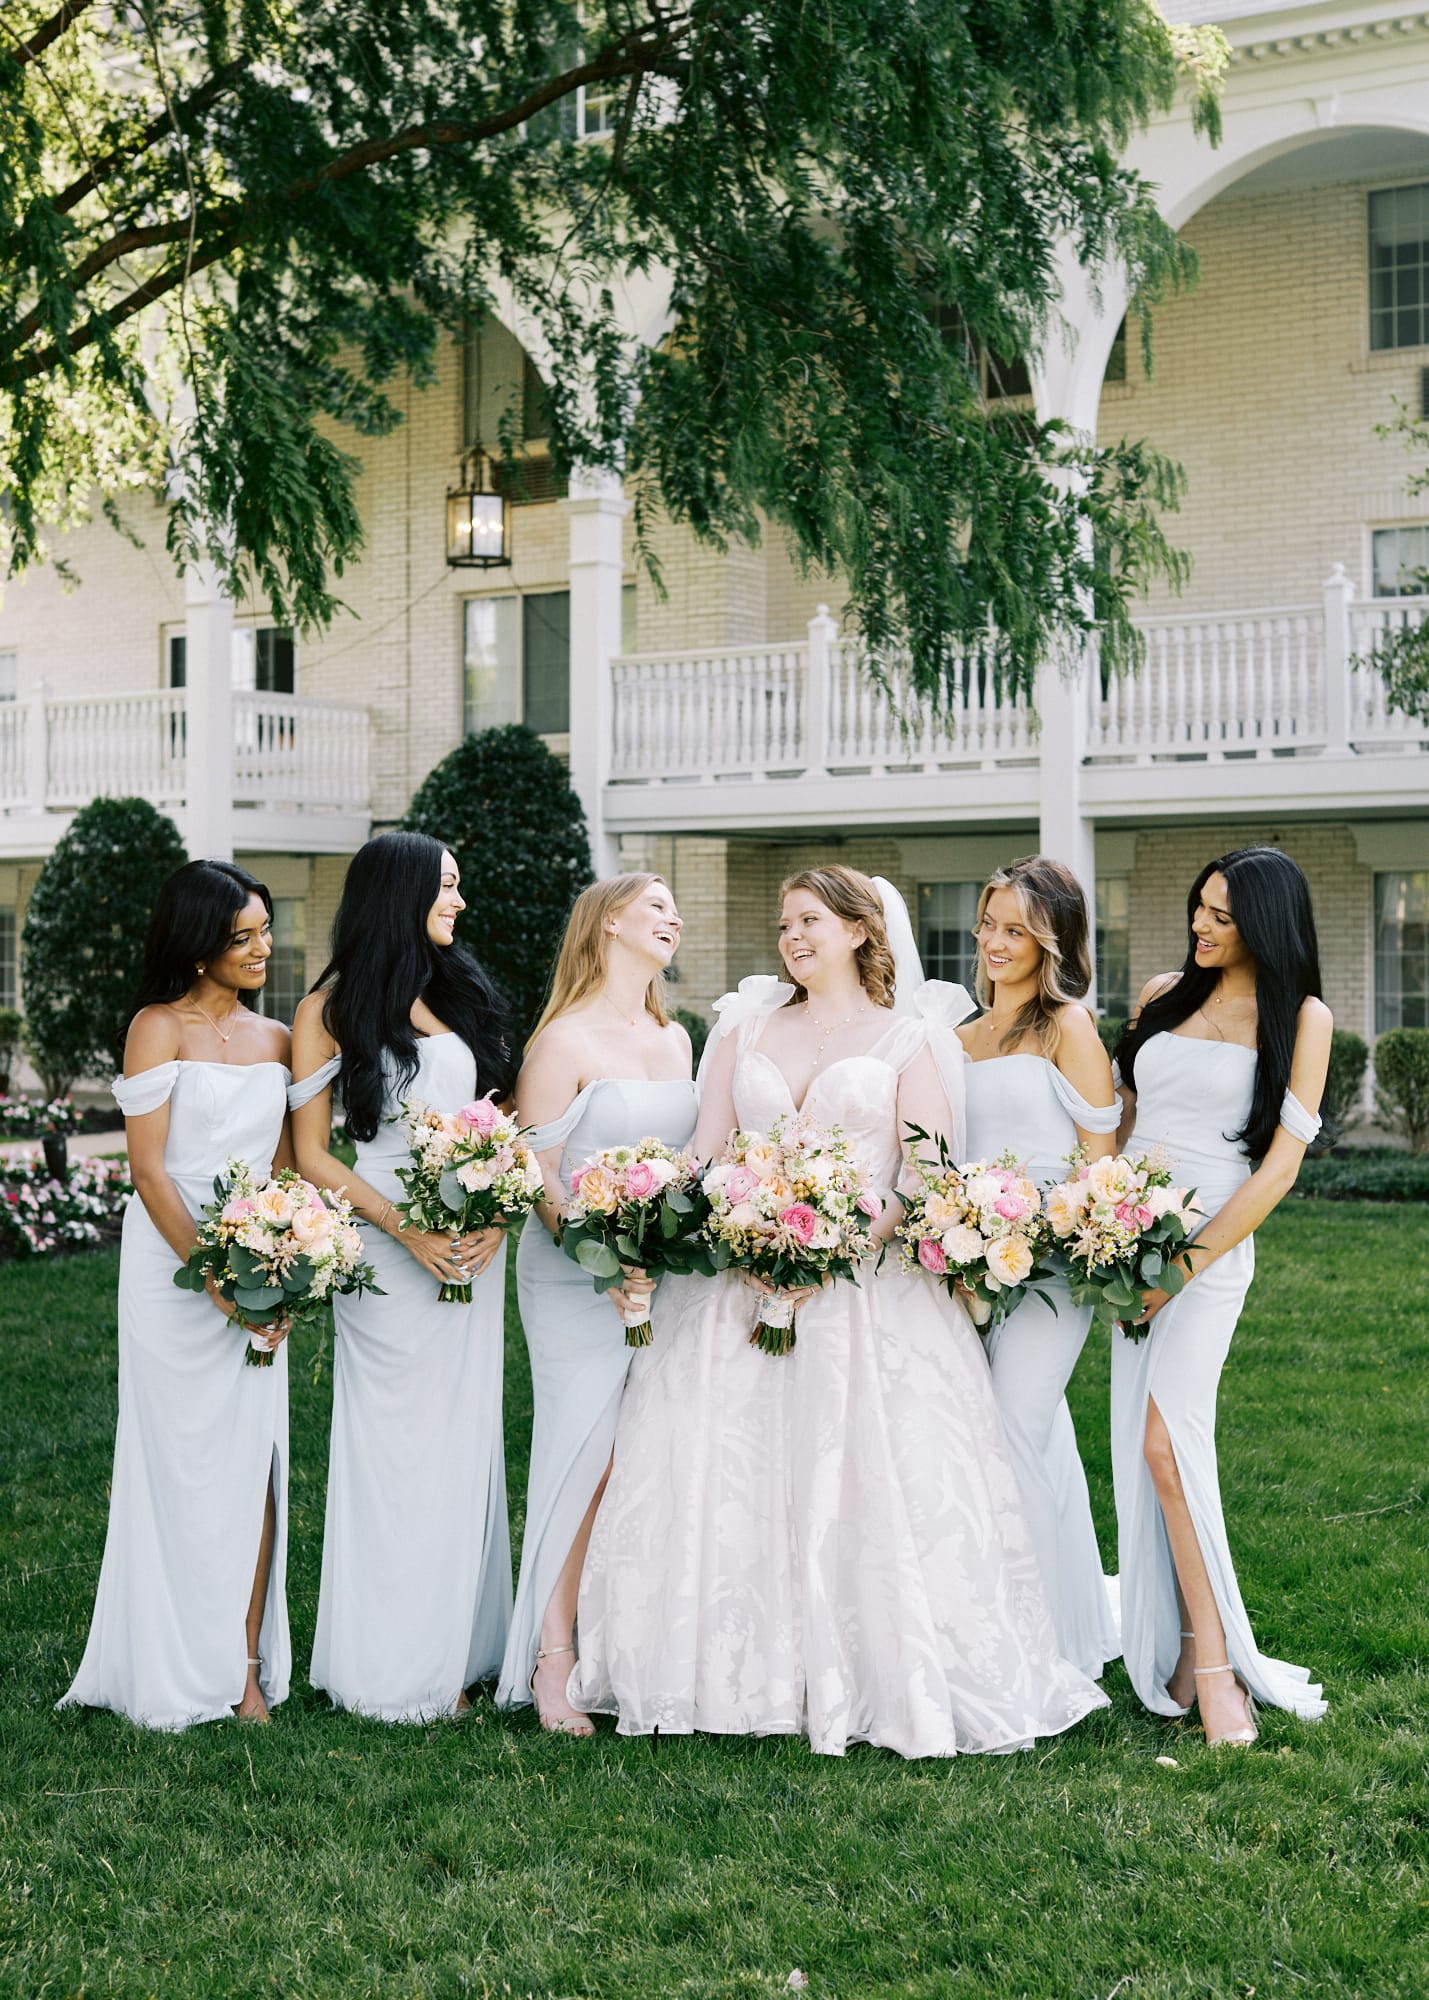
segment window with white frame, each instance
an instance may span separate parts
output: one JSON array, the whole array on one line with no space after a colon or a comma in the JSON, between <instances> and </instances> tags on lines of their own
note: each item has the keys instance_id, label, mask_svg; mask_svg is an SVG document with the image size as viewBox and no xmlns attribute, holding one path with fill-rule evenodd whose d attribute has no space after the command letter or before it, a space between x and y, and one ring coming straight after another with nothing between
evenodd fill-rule
<instances>
[{"instance_id":1,"label":"window with white frame","mask_svg":"<svg viewBox=\"0 0 1429 2000\"><path fill-rule=\"evenodd\" d=\"M1429 344L1429 182L1370 192L1368 199L1370 349L1375 352Z\"/></svg>"},{"instance_id":2,"label":"window with white frame","mask_svg":"<svg viewBox=\"0 0 1429 2000\"><path fill-rule=\"evenodd\" d=\"M1375 873L1374 1013L1376 1034L1398 1027L1429 1028L1429 870Z\"/></svg>"},{"instance_id":3,"label":"window with white frame","mask_svg":"<svg viewBox=\"0 0 1429 2000\"><path fill-rule=\"evenodd\" d=\"M577 92L577 133L583 139L601 138L613 134L619 123L623 102L630 86L627 79L590 86L579 86Z\"/></svg>"},{"instance_id":4,"label":"window with white frame","mask_svg":"<svg viewBox=\"0 0 1429 2000\"><path fill-rule=\"evenodd\" d=\"M464 732L469 733L519 721L540 734L559 735L569 731L569 591L554 591L471 598L464 603L463 660Z\"/></svg>"},{"instance_id":5,"label":"window with white frame","mask_svg":"<svg viewBox=\"0 0 1429 2000\"><path fill-rule=\"evenodd\" d=\"M918 893L919 948L926 976L964 985L971 992L975 987L978 953L973 933L982 885L981 880L919 884Z\"/></svg>"},{"instance_id":6,"label":"window with white frame","mask_svg":"<svg viewBox=\"0 0 1429 2000\"><path fill-rule=\"evenodd\" d=\"M1130 1014L1130 879L1126 876L1098 877L1096 884L1096 957L1098 1006L1102 1013L1111 1019L1124 1019Z\"/></svg>"},{"instance_id":7,"label":"window with white frame","mask_svg":"<svg viewBox=\"0 0 1429 2000\"><path fill-rule=\"evenodd\" d=\"M238 627L232 634L232 684L236 689L293 695L296 681L294 637L290 628Z\"/></svg>"},{"instance_id":8,"label":"window with white frame","mask_svg":"<svg viewBox=\"0 0 1429 2000\"><path fill-rule=\"evenodd\" d=\"M1371 530L1373 594L1377 597L1418 596L1429 590L1429 523Z\"/></svg>"},{"instance_id":9,"label":"window with white frame","mask_svg":"<svg viewBox=\"0 0 1429 2000\"><path fill-rule=\"evenodd\" d=\"M497 455L506 439L529 447L544 444L550 425L545 385L519 340L494 315L486 314L468 331L464 356L464 447L471 451L478 447Z\"/></svg>"},{"instance_id":10,"label":"window with white frame","mask_svg":"<svg viewBox=\"0 0 1429 2000\"><path fill-rule=\"evenodd\" d=\"M13 1009L18 1006L18 963L17 946L18 934L17 911L13 905L0 905L0 1006Z\"/></svg>"},{"instance_id":11,"label":"window with white frame","mask_svg":"<svg viewBox=\"0 0 1429 2000\"><path fill-rule=\"evenodd\" d=\"M306 989L306 899L275 897L273 905L272 950L268 963L266 980L259 999L260 1011L265 1015L290 1024Z\"/></svg>"},{"instance_id":12,"label":"window with white frame","mask_svg":"<svg viewBox=\"0 0 1429 2000\"><path fill-rule=\"evenodd\" d=\"M165 683L168 688L176 690L185 689L187 682L187 636L185 631L171 631L166 634L164 654L165 674Z\"/></svg>"},{"instance_id":13,"label":"window with white frame","mask_svg":"<svg viewBox=\"0 0 1429 2000\"><path fill-rule=\"evenodd\" d=\"M0 651L0 702L16 701L18 692L18 657L16 652L12 650Z\"/></svg>"}]
</instances>

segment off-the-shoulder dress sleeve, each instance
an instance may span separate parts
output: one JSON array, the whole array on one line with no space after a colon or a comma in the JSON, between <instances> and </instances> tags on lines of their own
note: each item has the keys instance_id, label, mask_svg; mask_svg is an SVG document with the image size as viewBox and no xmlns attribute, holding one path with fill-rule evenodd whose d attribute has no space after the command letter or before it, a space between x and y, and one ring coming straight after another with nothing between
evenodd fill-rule
<instances>
[{"instance_id":1,"label":"off-the-shoulder dress sleeve","mask_svg":"<svg viewBox=\"0 0 1429 2000\"><path fill-rule=\"evenodd\" d=\"M1120 1095L1115 1095L1111 1106L1096 1106L1089 1103L1076 1089L1054 1063L1050 1068L1053 1090L1061 1106L1071 1117L1076 1125L1084 1131L1102 1134L1114 1133L1119 1126L1123 1107Z\"/></svg>"},{"instance_id":2,"label":"off-the-shoulder dress sleeve","mask_svg":"<svg viewBox=\"0 0 1429 2000\"><path fill-rule=\"evenodd\" d=\"M335 1056L330 1058L307 1078L289 1085L287 1095L290 1109L297 1109L311 1101L338 1077L341 1066L341 1056Z\"/></svg>"},{"instance_id":3,"label":"off-the-shoulder dress sleeve","mask_svg":"<svg viewBox=\"0 0 1429 2000\"><path fill-rule=\"evenodd\" d=\"M559 1146L564 1147L583 1115L588 1095L596 1086L598 1079L583 1087L557 1117L543 1125L531 1128L527 1135L527 1141L533 1151L539 1153Z\"/></svg>"},{"instance_id":4,"label":"off-the-shoulder dress sleeve","mask_svg":"<svg viewBox=\"0 0 1429 2000\"><path fill-rule=\"evenodd\" d=\"M751 975L742 980L737 990L725 994L714 1002L715 1021L703 1050L696 1080L697 1092L702 1092L717 1047L730 1032L752 1032L755 1026L793 998L794 987L772 975Z\"/></svg>"},{"instance_id":5,"label":"off-the-shoulder dress sleeve","mask_svg":"<svg viewBox=\"0 0 1429 2000\"><path fill-rule=\"evenodd\" d=\"M154 1111L168 1100L176 1083L181 1065L177 1058L129 1077L117 1076L112 1080L111 1091L124 1116L138 1116Z\"/></svg>"},{"instance_id":6,"label":"off-the-shoulder dress sleeve","mask_svg":"<svg viewBox=\"0 0 1429 2000\"><path fill-rule=\"evenodd\" d=\"M1322 1121L1320 1115L1310 1112L1288 1088L1282 1101L1279 1123L1296 1139L1308 1145L1320 1131Z\"/></svg>"}]
</instances>

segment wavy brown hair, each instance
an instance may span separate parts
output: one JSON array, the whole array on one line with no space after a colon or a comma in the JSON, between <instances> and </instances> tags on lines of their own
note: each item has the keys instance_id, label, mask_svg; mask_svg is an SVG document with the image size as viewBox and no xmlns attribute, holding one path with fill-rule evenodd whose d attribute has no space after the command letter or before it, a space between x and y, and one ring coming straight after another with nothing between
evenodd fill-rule
<instances>
[{"instance_id":1,"label":"wavy brown hair","mask_svg":"<svg viewBox=\"0 0 1429 2000\"><path fill-rule=\"evenodd\" d=\"M583 890L572 907L557 956L543 1010L525 1045L528 1051L545 1027L597 990L605 980L608 958L606 920L631 904L656 881L668 888L662 877L650 872L632 872L602 879ZM645 994L645 1009L661 1027L668 1025L664 973L658 971L650 981Z\"/></svg>"},{"instance_id":2,"label":"wavy brown hair","mask_svg":"<svg viewBox=\"0 0 1429 2000\"><path fill-rule=\"evenodd\" d=\"M999 889L1008 889L1018 897L1025 925L1040 948L1036 993L1020 1010L999 1041L999 1054L1011 1053L1026 1036L1034 1036L1043 1057L1054 1062L1061 1035L1059 1012L1067 1003L1083 999L1091 986L1088 911L1083 887L1070 869L1054 859L1040 855L1020 859L991 874L979 898L974 935L978 936L990 896ZM978 1001L986 1009L991 1005L991 991L980 949L976 985Z\"/></svg>"},{"instance_id":3,"label":"wavy brown hair","mask_svg":"<svg viewBox=\"0 0 1429 2000\"><path fill-rule=\"evenodd\" d=\"M863 924L867 936L854 953L859 979L865 991L878 1007L892 1007L895 987L895 963L887 937L881 897L872 880L860 872L843 864L800 871L781 884L780 901L792 892L803 890L812 894L834 914L847 922ZM807 1002L807 991L794 979L795 1000Z\"/></svg>"}]
</instances>

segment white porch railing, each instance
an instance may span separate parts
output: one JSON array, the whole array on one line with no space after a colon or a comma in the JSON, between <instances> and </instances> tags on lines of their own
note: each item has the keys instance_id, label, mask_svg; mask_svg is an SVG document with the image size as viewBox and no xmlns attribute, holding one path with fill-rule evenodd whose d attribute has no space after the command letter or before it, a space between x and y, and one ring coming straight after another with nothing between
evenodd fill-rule
<instances>
[{"instance_id":1,"label":"white porch railing","mask_svg":"<svg viewBox=\"0 0 1429 2000\"><path fill-rule=\"evenodd\" d=\"M966 770L1004 770L1041 762L1037 717L1025 699L1005 696L989 649L969 652L937 709L911 693L906 665L893 664L882 684L871 675L855 641L841 638L822 607L803 640L784 644L617 658L612 663L613 718L609 779L623 788ZM1134 675L1101 675L1092 654L1084 672L1081 761L1088 765L1261 761L1391 750L1429 750L1429 727L1387 711L1382 680L1363 661L1382 632L1429 615L1429 599L1370 600L1360 605L1338 565L1316 604L1188 618L1167 615L1137 621L1147 643L1144 664ZM0 744L0 785L7 766Z\"/></svg>"},{"instance_id":2,"label":"white porch railing","mask_svg":"<svg viewBox=\"0 0 1429 2000\"><path fill-rule=\"evenodd\" d=\"M0 816L74 810L99 796L141 796L162 809L183 807L188 793L187 718L184 689L101 696L35 698L0 706ZM369 799L368 761L369 721L367 710L288 696L236 691L234 697L233 802L242 806L367 812Z\"/></svg>"}]
</instances>

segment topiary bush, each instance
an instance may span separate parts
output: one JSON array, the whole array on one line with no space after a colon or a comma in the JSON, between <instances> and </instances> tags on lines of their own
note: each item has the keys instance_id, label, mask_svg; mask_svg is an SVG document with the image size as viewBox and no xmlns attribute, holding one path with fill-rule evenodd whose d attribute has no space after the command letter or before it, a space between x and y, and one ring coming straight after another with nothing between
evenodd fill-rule
<instances>
[{"instance_id":1,"label":"topiary bush","mask_svg":"<svg viewBox=\"0 0 1429 2000\"><path fill-rule=\"evenodd\" d=\"M11 1085L11 1075L15 1057L21 1044L23 1029L23 1018L15 1008L0 1007L0 1096L8 1096Z\"/></svg>"},{"instance_id":2,"label":"topiary bush","mask_svg":"<svg viewBox=\"0 0 1429 2000\"><path fill-rule=\"evenodd\" d=\"M1411 1153L1420 1154L1429 1151L1429 1028L1396 1028L1383 1033L1376 1042L1374 1056L1377 1114L1383 1126L1406 1137Z\"/></svg>"},{"instance_id":3,"label":"topiary bush","mask_svg":"<svg viewBox=\"0 0 1429 2000\"><path fill-rule=\"evenodd\" d=\"M1363 1085L1369 1058L1368 1044L1363 1037L1350 1031L1337 1029L1332 1032L1331 1050L1326 1083L1320 1110L1326 1124L1336 1133L1347 1131L1360 1121L1363 1111Z\"/></svg>"},{"instance_id":4,"label":"topiary bush","mask_svg":"<svg viewBox=\"0 0 1429 2000\"><path fill-rule=\"evenodd\" d=\"M576 895L593 880L584 813L563 765L530 729L514 724L469 736L426 777L401 824L445 841L459 862L467 907L458 920L456 936L487 968L512 1006L513 1045L518 1051L539 1013L565 921Z\"/></svg>"},{"instance_id":5,"label":"topiary bush","mask_svg":"<svg viewBox=\"0 0 1429 2000\"><path fill-rule=\"evenodd\" d=\"M684 1006L675 1006L670 1010L672 1018L680 1023L690 1036L694 1065L698 1066L710 1033L710 1024L704 1015Z\"/></svg>"},{"instance_id":6,"label":"topiary bush","mask_svg":"<svg viewBox=\"0 0 1429 2000\"><path fill-rule=\"evenodd\" d=\"M1108 1055L1114 1055L1116 1047L1126 1027L1126 1021L1124 1017L1098 1016L1097 1021L1097 1030Z\"/></svg>"},{"instance_id":7,"label":"topiary bush","mask_svg":"<svg viewBox=\"0 0 1429 2000\"><path fill-rule=\"evenodd\" d=\"M20 955L27 1047L49 1098L63 1097L78 1077L121 1068L128 1014L141 966L147 917L163 881L188 858L174 823L141 798L104 798L81 809L42 868L27 908Z\"/></svg>"},{"instance_id":8,"label":"topiary bush","mask_svg":"<svg viewBox=\"0 0 1429 2000\"><path fill-rule=\"evenodd\" d=\"M1360 1148L1354 1146L1321 1158L1305 1158L1293 1189L1296 1196L1313 1199L1429 1202L1429 1157L1389 1148Z\"/></svg>"}]
</instances>

